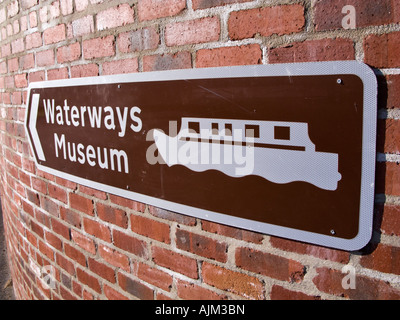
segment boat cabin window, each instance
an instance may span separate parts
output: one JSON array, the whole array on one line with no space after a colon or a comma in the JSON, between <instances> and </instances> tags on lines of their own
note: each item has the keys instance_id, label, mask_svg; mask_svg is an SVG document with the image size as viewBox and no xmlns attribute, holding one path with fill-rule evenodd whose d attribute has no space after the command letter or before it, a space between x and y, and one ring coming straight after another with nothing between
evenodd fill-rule
<instances>
[{"instance_id":1,"label":"boat cabin window","mask_svg":"<svg viewBox=\"0 0 400 320\"><path fill-rule=\"evenodd\" d=\"M219 133L219 127L218 123L212 123L212 134L214 135L218 135Z\"/></svg>"},{"instance_id":2,"label":"boat cabin window","mask_svg":"<svg viewBox=\"0 0 400 320\"><path fill-rule=\"evenodd\" d=\"M189 132L194 133L192 132L199 134L200 134L200 126L198 122L189 122L188 124Z\"/></svg>"},{"instance_id":3,"label":"boat cabin window","mask_svg":"<svg viewBox=\"0 0 400 320\"><path fill-rule=\"evenodd\" d=\"M228 136L232 136L232 124L228 123L226 123L225 126L225 135Z\"/></svg>"},{"instance_id":4,"label":"boat cabin window","mask_svg":"<svg viewBox=\"0 0 400 320\"><path fill-rule=\"evenodd\" d=\"M260 137L260 130L259 125L245 125L245 137L258 138Z\"/></svg>"},{"instance_id":5,"label":"boat cabin window","mask_svg":"<svg viewBox=\"0 0 400 320\"><path fill-rule=\"evenodd\" d=\"M283 140L290 140L290 127L280 126L275 126L274 129L274 139Z\"/></svg>"}]
</instances>

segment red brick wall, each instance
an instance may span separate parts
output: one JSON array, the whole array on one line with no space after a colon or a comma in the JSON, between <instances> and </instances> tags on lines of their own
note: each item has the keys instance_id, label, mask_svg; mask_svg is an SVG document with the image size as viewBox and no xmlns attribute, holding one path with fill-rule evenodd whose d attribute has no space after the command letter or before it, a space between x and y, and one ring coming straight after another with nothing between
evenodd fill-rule
<instances>
[{"instance_id":1,"label":"red brick wall","mask_svg":"<svg viewBox=\"0 0 400 320\"><path fill-rule=\"evenodd\" d=\"M238 299L400 299L400 294L400 59L400 6L398 0L280 0L272 1L250 0L132 0L128 1L74 0L3 0L0 4L0 156L1 198L9 258L16 296L21 299ZM178 214L88 188L41 171L35 165L24 131L25 105L28 84L35 81L159 70L239 65L353 59L363 61L373 67L379 80L379 96L374 233L370 246L358 252L347 252L291 241L238 229ZM343 6L350 4L356 8L356 29L342 29ZM344 289L341 282L348 274L342 268L348 265L354 267L355 289ZM44 270L51 267L55 276L53 289L43 285Z\"/></svg>"}]
</instances>

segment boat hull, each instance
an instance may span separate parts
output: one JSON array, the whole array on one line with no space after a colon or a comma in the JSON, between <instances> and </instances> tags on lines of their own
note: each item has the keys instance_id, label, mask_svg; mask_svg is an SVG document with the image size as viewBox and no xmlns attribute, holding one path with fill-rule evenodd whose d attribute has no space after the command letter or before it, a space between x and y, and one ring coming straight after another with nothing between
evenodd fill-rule
<instances>
[{"instance_id":1,"label":"boat hull","mask_svg":"<svg viewBox=\"0 0 400 320\"><path fill-rule=\"evenodd\" d=\"M238 178L250 175L259 176L273 183L283 184L300 181L312 184L320 189L335 191L342 176L338 171L338 155L333 153L281 149L257 147L250 143L244 145L230 142L224 143L215 143L195 141L186 141L180 138L179 134L175 137L171 137L158 130L154 130L154 137L157 148L163 160L168 166L181 165L195 172L203 172L209 170L217 170L231 177Z\"/></svg>"}]
</instances>

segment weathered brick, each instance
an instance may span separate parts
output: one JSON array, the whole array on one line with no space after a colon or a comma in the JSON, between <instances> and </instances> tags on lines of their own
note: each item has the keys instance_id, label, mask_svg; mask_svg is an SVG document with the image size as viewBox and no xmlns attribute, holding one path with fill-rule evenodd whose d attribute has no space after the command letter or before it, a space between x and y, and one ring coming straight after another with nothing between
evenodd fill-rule
<instances>
[{"instance_id":1,"label":"weathered brick","mask_svg":"<svg viewBox=\"0 0 400 320\"><path fill-rule=\"evenodd\" d=\"M249 2L254 0L192 0L192 5L194 10L203 9L214 7L227 5L231 4Z\"/></svg>"},{"instance_id":2,"label":"weathered brick","mask_svg":"<svg viewBox=\"0 0 400 320\"><path fill-rule=\"evenodd\" d=\"M180 298L187 300L225 300L227 296L218 294L217 293L210 290L194 284L181 280L178 279L177 284L177 293Z\"/></svg>"},{"instance_id":3,"label":"weathered brick","mask_svg":"<svg viewBox=\"0 0 400 320\"><path fill-rule=\"evenodd\" d=\"M88 40L83 41L83 57L86 59L91 59L95 58L111 56L115 55L115 41L114 36L110 35L103 38L96 38Z\"/></svg>"},{"instance_id":4,"label":"weathered brick","mask_svg":"<svg viewBox=\"0 0 400 320\"><path fill-rule=\"evenodd\" d=\"M47 66L52 65L55 63L55 57L53 49L48 49L50 50L41 51L36 53L36 65L39 67Z\"/></svg>"},{"instance_id":5,"label":"weathered brick","mask_svg":"<svg viewBox=\"0 0 400 320\"><path fill-rule=\"evenodd\" d=\"M63 67L65 68L59 68L55 69L47 70L47 78L48 80L67 79L69 76L67 67Z\"/></svg>"},{"instance_id":6,"label":"weathered brick","mask_svg":"<svg viewBox=\"0 0 400 320\"><path fill-rule=\"evenodd\" d=\"M360 262L363 267L379 271L385 273L389 273L393 274L400 275L400 248L388 245L383 244L379 244L371 254L367 255L361 257Z\"/></svg>"},{"instance_id":7,"label":"weathered brick","mask_svg":"<svg viewBox=\"0 0 400 320\"><path fill-rule=\"evenodd\" d=\"M158 265L180 273L194 279L198 279L198 271L197 264L196 260L175 252L159 247L153 246L152 249L152 253L153 261Z\"/></svg>"},{"instance_id":8,"label":"weathered brick","mask_svg":"<svg viewBox=\"0 0 400 320\"><path fill-rule=\"evenodd\" d=\"M92 196L98 199L105 200L107 199L107 193L103 191L98 190L93 188L81 185L79 185L79 191L89 196Z\"/></svg>"},{"instance_id":9,"label":"weathered brick","mask_svg":"<svg viewBox=\"0 0 400 320\"><path fill-rule=\"evenodd\" d=\"M53 232L47 232L46 230L45 234L45 238L46 242L47 243L56 249L60 251L62 250L62 248L63 244L61 239L57 236L52 233Z\"/></svg>"},{"instance_id":10,"label":"weathered brick","mask_svg":"<svg viewBox=\"0 0 400 320\"><path fill-rule=\"evenodd\" d=\"M119 252L112 248L103 245L99 245L98 250L101 257L106 261L111 264L128 272L130 271L130 267L129 258L125 255Z\"/></svg>"},{"instance_id":11,"label":"weathered brick","mask_svg":"<svg viewBox=\"0 0 400 320\"><path fill-rule=\"evenodd\" d=\"M322 299L318 296L314 296L306 294L302 292L294 291L286 289L278 285L273 285L270 294L271 300L318 300Z\"/></svg>"},{"instance_id":12,"label":"weathered brick","mask_svg":"<svg viewBox=\"0 0 400 320\"><path fill-rule=\"evenodd\" d=\"M154 293L152 289L148 287L136 280L126 276L122 273L118 273L118 282L121 288L132 295L142 300L150 300L154 299Z\"/></svg>"},{"instance_id":13,"label":"weathered brick","mask_svg":"<svg viewBox=\"0 0 400 320\"><path fill-rule=\"evenodd\" d=\"M5 87L8 88L12 88L10 89L14 88L15 83L14 80L14 76L9 76L5 77Z\"/></svg>"},{"instance_id":14,"label":"weathered brick","mask_svg":"<svg viewBox=\"0 0 400 320\"><path fill-rule=\"evenodd\" d=\"M13 54L23 52L25 49L23 38L19 38L11 42L11 49Z\"/></svg>"},{"instance_id":15,"label":"weathered brick","mask_svg":"<svg viewBox=\"0 0 400 320\"><path fill-rule=\"evenodd\" d=\"M160 42L159 35L156 30L157 29L151 27L141 29L122 33L118 37L117 42L119 50L124 53L140 51L148 50L157 48Z\"/></svg>"},{"instance_id":16,"label":"weathered brick","mask_svg":"<svg viewBox=\"0 0 400 320\"><path fill-rule=\"evenodd\" d=\"M20 31L20 27L19 20L15 20L13 23L13 28L14 34L18 34Z\"/></svg>"},{"instance_id":17,"label":"weathered brick","mask_svg":"<svg viewBox=\"0 0 400 320\"><path fill-rule=\"evenodd\" d=\"M57 219L53 218L51 219L52 227L53 231L57 234L68 240L70 240L69 227L58 221Z\"/></svg>"},{"instance_id":18,"label":"weathered brick","mask_svg":"<svg viewBox=\"0 0 400 320\"><path fill-rule=\"evenodd\" d=\"M15 92L13 92L11 98L12 104L16 105L20 105L22 103L22 99L21 92L17 91ZM23 193L24 192L20 193L23 194Z\"/></svg>"},{"instance_id":19,"label":"weathered brick","mask_svg":"<svg viewBox=\"0 0 400 320\"><path fill-rule=\"evenodd\" d=\"M11 1L7 6L7 14L8 18L13 17L18 14L19 10L19 1Z\"/></svg>"},{"instance_id":20,"label":"weathered brick","mask_svg":"<svg viewBox=\"0 0 400 320\"><path fill-rule=\"evenodd\" d=\"M129 300L129 298L117 291L105 284L103 286L104 293L108 300Z\"/></svg>"},{"instance_id":21,"label":"weathered brick","mask_svg":"<svg viewBox=\"0 0 400 320\"><path fill-rule=\"evenodd\" d=\"M400 120L390 119L383 120L379 119L378 122L377 148L378 152L389 153L400 153Z\"/></svg>"},{"instance_id":22,"label":"weathered brick","mask_svg":"<svg viewBox=\"0 0 400 320\"><path fill-rule=\"evenodd\" d=\"M228 247L226 243L219 241L200 235L184 230L178 229L176 232L176 244L178 248L207 258L216 260L222 262L226 262L227 256L227 249Z\"/></svg>"},{"instance_id":23,"label":"weathered brick","mask_svg":"<svg viewBox=\"0 0 400 320\"><path fill-rule=\"evenodd\" d=\"M61 254L57 252L56 253L56 261L59 266L69 274L71 275L75 275L75 268L74 263L69 260Z\"/></svg>"},{"instance_id":24,"label":"weathered brick","mask_svg":"<svg viewBox=\"0 0 400 320\"><path fill-rule=\"evenodd\" d=\"M96 17L97 21L97 30L103 30L113 28L130 24L134 22L134 9L128 4L121 4L121 5L107 9L98 13Z\"/></svg>"},{"instance_id":25,"label":"weathered brick","mask_svg":"<svg viewBox=\"0 0 400 320\"><path fill-rule=\"evenodd\" d=\"M150 214L156 217L167 220L176 222L180 224L189 225L187 226L192 226L196 225L196 219L193 217L188 216L180 214L149 205L148 208Z\"/></svg>"},{"instance_id":26,"label":"weathered brick","mask_svg":"<svg viewBox=\"0 0 400 320\"><path fill-rule=\"evenodd\" d=\"M77 300L78 298L73 294L62 286L60 286L60 295L62 299L67 300Z\"/></svg>"},{"instance_id":27,"label":"weathered brick","mask_svg":"<svg viewBox=\"0 0 400 320\"><path fill-rule=\"evenodd\" d=\"M63 15L69 15L69 14L73 13L73 1L71 0L60 0L60 4L61 12Z\"/></svg>"},{"instance_id":28,"label":"weathered brick","mask_svg":"<svg viewBox=\"0 0 400 320\"><path fill-rule=\"evenodd\" d=\"M355 59L354 41L347 39L337 38L335 39L307 40L308 41L294 43L288 46L275 48L271 49L269 55L269 63L283 63L304 62L321 61L344 60L351 60Z\"/></svg>"},{"instance_id":29,"label":"weathered brick","mask_svg":"<svg viewBox=\"0 0 400 320\"><path fill-rule=\"evenodd\" d=\"M21 19L21 31L25 31L28 30L28 17L26 16L22 16Z\"/></svg>"},{"instance_id":30,"label":"weathered brick","mask_svg":"<svg viewBox=\"0 0 400 320\"><path fill-rule=\"evenodd\" d=\"M264 299L264 293L263 286L260 280L254 277L241 273L224 268L203 261L202 269L202 273L203 281L206 283L222 290L228 291L251 299Z\"/></svg>"},{"instance_id":31,"label":"weathered brick","mask_svg":"<svg viewBox=\"0 0 400 320\"><path fill-rule=\"evenodd\" d=\"M244 65L250 65L261 64L262 58L262 54L260 46L257 44L248 45L229 47L225 47L213 49L202 49L197 51L196 63L196 67L200 68L207 67L227 66Z\"/></svg>"},{"instance_id":32,"label":"weathered brick","mask_svg":"<svg viewBox=\"0 0 400 320\"><path fill-rule=\"evenodd\" d=\"M138 4L138 13L140 21L149 20L153 20L159 18L177 15L181 12L186 8L186 0L166 0L161 2L157 0L140 0Z\"/></svg>"},{"instance_id":33,"label":"weathered brick","mask_svg":"<svg viewBox=\"0 0 400 320\"><path fill-rule=\"evenodd\" d=\"M220 21L218 17L208 17L199 19L181 22L176 23L168 24L165 29L165 41L167 46L176 46L188 44L192 44L210 42L219 40L220 30Z\"/></svg>"},{"instance_id":34,"label":"weathered brick","mask_svg":"<svg viewBox=\"0 0 400 320\"><path fill-rule=\"evenodd\" d=\"M244 269L257 273L264 274L282 281L297 282L301 282L305 274L305 267L299 262L272 254L242 247L241 248L237 248L235 256L237 266Z\"/></svg>"},{"instance_id":35,"label":"weathered brick","mask_svg":"<svg viewBox=\"0 0 400 320\"><path fill-rule=\"evenodd\" d=\"M23 74L18 74L14 76L15 82L15 86L18 88L24 88L28 86L27 79L27 74L25 73L21 73Z\"/></svg>"},{"instance_id":36,"label":"weathered brick","mask_svg":"<svg viewBox=\"0 0 400 320\"><path fill-rule=\"evenodd\" d=\"M143 258L146 254L147 249L145 248L147 247L145 242L138 239L126 233L124 233L118 230L113 230L113 237L114 245L119 248L123 250L127 251Z\"/></svg>"},{"instance_id":37,"label":"weathered brick","mask_svg":"<svg viewBox=\"0 0 400 320\"><path fill-rule=\"evenodd\" d=\"M94 259L89 257L88 260L88 264L89 270L90 270L98 275L102 278L105 279L111 283L115 283L116 282L114 269L113 269L98 261Z\"/></svg>"},{"instance_id":38,"label":"weathered brick","mask_svg":"<svg viewBox=\"0 0 400 320\"><path fill-rule=\"evenodd\" d=\"M41 206L45 211L54 216L58 217L59 215L59 205L51 199L47 197L43 196L40 197L40 202Z\"/></svg>"},{"instance_id":39,"label":"weathered brick","mask_svg":"<svg viewBox=\"0 0 400 320\"><path fill-rule=\"evenodd\" d=\"M169 236L170 229L168 224L163 223L141 216L131 215L131 230L134 232L159 241L167 243L170 243L170 234Z\"/></svg>"},{"instance_id":40,"label":"weathered brick","mask_svg":"<svg viewBox=\"0 0 400 320\"><path fill-rule=\"evenodd\" d=\"M179 52L175 54L152 55L150 56L143 56L143 71L156 71L165 70L180 69L184 69L191 68L191 54L188 52Z\"/></svg>"},{"instance_id":41,"label":"weathered brick","mask_svg":"<svg viewBox=\"0 0 400 320\"><path fill-rule=\"evenodd\" d=\"M30 72L28 76L29 83L39 81L44 81L45 79L45 71L38 71L34 72Z\"/></svg>"},{"instance_id":42,"label":"weathered brick","mask_svg":"<svg viewBox=\"0 0 400 320\"><path fill-rule=\"evenodd\" d=\"M164 290L168 291L172 288L173 277L165 272L161 270L151 267L148 265L137 261L133 267L133 274L142 280L147 282Z\"/></svg>"},{"instance_id":43,"label":"weathered brick","mask_svg":"<svg viewBox=\"0 0 400 320\"><path fill-rule=\"evenodd\" d=\"M35 235L31 232L28 230L26 230L25 233L26 233L26 237L28 241L32 246L36 248L37 246L37 239ZM50 245L53 245L50 243L49 241Z\"/></svg>"},{"instance_id":44,"label":"weathered brick","mask_svg":"<svg viewBox=\"0 0 400 320\"><path fill-rule=\"evenodd\" d=\"M94 32L94 22L92 14L84 17L77 19L72 22L72 32L74 37L78 37L84 35Z\"/></svg>"},{"instance_id":45,"label":"weathered brick","mask_svg":"<svg viewBox=\"0 0 400 320\"><path fill-rule=\"evenodd\" d=\"M94 290L99 293L101 293L101 286L98 279L85 271L79 268L77 268L77 276L79 281L87 285Z\"/></svg>"},{"instance_id":46,"label":"weathered brick","mask_svg":"<svg viewBox=\"0 0 400 320\"><path fill-rule=\"evenodd\" d=\"M8 23L6 27L7 31L7 35L9 36L12 36L13 34L13 28L11 23L9 23L9 25Z\"/></svg>"},{"instance_id":47,"label":"weathered brick","mask_svg":"<svg viewBox=\"0 0 400 320\"><path fill-rule=\"evenodd\" d=\"M110 194L109 197L112 203L113 203L119 206L126 207L138 212L144 212L146 207L146 205L142 203L125 198L115 195Z\"/></svg>"},{"instance_id":48,"label":"weathered brick","mask_svg":"<svg viewBox=\"0 0 400 320\"><path fill-rule=\"evenodd\" d=\"M105 225L101 223L94 220L88 218L84 218L83 221L84 230L89 234L93 235L95 237L103 240L107 242L111 242L111 232L109 228Z\"/></svg>"},{"instance_id":49,"label":"weathered brick","mask_svg":"<svg viewBox=\"0 0 400 320\"><path fill-rule=\"evenodd\" d=\"M376 167L376 185L375 192L378 194L384 194L389 195L400 196L400 176L399 163L393 162L377 162Z\"/></svg>"},{"instance_id":50,"label":"weathered brick","mask_svg":"<svg viewBox=\"0 0 400 320\"><path fill-rule=\"evenodd\" d=\"M68 208L61 207L60 210L60 217L69 224L80 229L81 227L82 222L81 221L81 215L72 210Z\"/></svg>"},{"instance_id":51,"label":"weathered brick","mask_svg":"<svg viewBox=\"0 0 400 320\"><path fill-rule=\"evenodd\" d=\"M39 251L52 261L55 261L54 254L54 253L53 249L49 246L43 241L39 240Z\"/></svg>"},{"instance_id":52,"label":"weathered brick","mask_svg":"<svg viewBox=\"0 0 400 320\"><path fill-rule=\"evenodd\" d=\"M84 77L97 76L99 75L99 68L97 64L88 64L84 65L76 65L71 67L71 77L74 78Z\"/></svg>"},{"instance_id":53,"label":"weathered brick","mask_svg":"<svg viewBox=\"0 0 400 320\"><path fill-rule=\"evenodd\" d=\"M49 19L50 21L54 19L59 17L60 15L60 3L57 1L55 1L48 7L49 11Z\"/></svg>"},{"instance_id":54,"label":"weathered brick","mask_svg":"<svg viewBox=\"0 0 400 320\"><path fill-rule=\"evenodd\" d=\"M55 182L61 186L71 189L76 189L77 184L76 183L69 180L64 179L60 177L55 177Z\"/></svg>"},{"instance_id":55,"label":"weathered brick","mask_svg":"<svg viewBox=\"0 0 400 320\"><path fill-rule=\"evenodd\" d=\"M98 217L104 221L111 223L112 223L123 228L127 228L128 224L128 217L126 211L107 205L98 202L96 205L96 209Z\"/></svg>"},{"instance_id":56,"label":"weathered brick","mask_svg":"<svg viewBox=\"0 0 400 320\"><path fill-rule=\"evenodd\" d=\"M231 13L228 23L230 38L234 40L254 37L257 33L263 36L269 36L273 34L283 35L298 32L303 30L305 24L304 11L304 6L296 4L294 5L285 5L262 8L253 9L242 11L238 11Z\"/></svg>"},{"instance_id":57,"label":"weathered brick","mask_svg":"<svg viewBox=\"0 0 400 320\"><path fill-rule=\"evenodd\" d=\"M35 32L26 36L26 49L28 50L34 48L36 48L42 46L42 38L40 33L39 32Z\"/></svg>"},{"instance_id":58,"label":"weathered brick","mask_svg":"<svg viewBox=\"0 0 400 320\"><path fill-rule=\"evenodd\" d=\"M59 63L63 63L78 60L81 56L81 47L79 42L75 42L75 43L68 45L60 47L57 50L57 62Z\"/></svg>"},{"instance_id":59,"label":"weathered brick","mask_svg":"<svg viewBox=\"0 0 400 320\"><path fill-rule=\"evenodd\" d=\"M344 289L342 285L343 278L349 274L347 273L343 273L338 270L334 270L323 267L316 269L317 275L312 279L317 288L322 291L330 294L356 300L396 300L400 299L400 290L391 287L389 283L382 281L356 275L355 278L355 289Z\"/></svg>"},{"instance_id":60,"label":"weathered brick","mask_svg":"<svg viewBox=\"0 0 400 320\"><path fill-rule=\"evenodd\" d=\"M5 44L1 46L1 54L2 58L6 57L11 54L11 44L9 43L7 44Z\"/></svg>"},{"instance_id":61,"label":"weathered brick","mask_svg":"<svg viewBox=\"0 0 400 320\"><path fill-rule=\"evenodd\" d=\"M384 105L381 107L390 108L400 108L400 96L398 93L400 90L400 75L387 75L386 78L385 76L386 80L385 87L382 89L385 91L383 95L381 95L384 100Z\"/></svg>"},{"instance_id":62,"label":"weathered brick","mask_svg":"<svg viewBox=\"0 0 400 320\"><path fill-rule=\"evenodd\" d=\"M263 234L253 232L246 230L215 223L208 221L202 221L202 230L221 235L237 239L260 244L263 240Z\"/></svg>"},{"instance_id":63,"label":"weathered brick","mask_svg":"<svg viewBox=\"0 0 400 320\"><path fill-rule=\"evenodd\" d=\"M102 74L105 75L116 74L133 73L138 71L138 59L136 58L130 58L128 59L118 60L116 61L104 62L102 66L103 70Z\"/></svg>"},{"instance_id":64,"label":"weathered brick","mask_svg":"<svg viewBox=\"0 0 400 320\"><path fill-rule=\"evenodd\" d=\"M36 11L33 11L29 13L29 24L30 28L34 28L37 27L38 23L37 19L37 15Z\"/></svg>"},{"instance_id":65,"label":"weathered brick","mask_svg":"<svg viewBox=\"0 0 400 320\"><path fill-rule=\"evenodd\" d=\"M2 61L0 64L0 73L2 74L6 74L7 72L7 63L6 61Z\"/></svg>"},{"instance_id":66,"label":"weathered brick","mask_svg":"<svg viewBox=\"0 0 400 320\"><path fill-rule=\"evenodd\" d=\"M79 12L81 11L85 11L87 9L88 5L88 0L78 0L80 1L75 1L75 6L77 11Z\"/></svg>"},{"instance_id":67,"label":"weathered brick","mask_svg":"<svg viewBox=\"0 0 400 320\"><path fill-rule=\"evenodd\" d=\"M45 30L43 33L44 44L48 45L49 44L57 43L66 39L66 31L65 24L60 24L58 25Z\"/></svg>"},{"instance_id":68,"label":"weathered brick","mask_svg":"<svg viewBox=\"0 0 400 320\"><path fill-rule=\"evenodd\" d=\"M73 229L71 231L71 239L80 247L88 252L92 254L95 254L96 250L94 240L85 235L80 232L77 231Z\"/></svg>"},{"instance_id":69,"label":"weathered brick","mask_svg":"<svg viewBox=\"0 0 400 320\"><path fill-rule=\"evenodd\" d=\"M24 10L32 7L38 4L38 0L20 0L21 8Z\"/></svg>"},{"instance_id":70,"label":"weathered brick","mask_svg":"<svg viewBox=\"0 0 400 320\"><path fill-rule=\"evenodd\" d=\"M82 296L84 300L94 300L94 295L90 292L85 289L83 289Z\"/></svg>"},{"instance_id":71,"label":"weathered brick","mask_svg":"<svg viewBox=\"0 0 400 320\"><path fill-rule=\"evenodd\" d=\"M68 244L69 243L65 243L64 248L65 255L81 265L85 267L86 267L86 256L82 252Z\"/></svg>"},{"instance_id":72,"label":"weathered brick","mask_svg":"<svg viewBox=\"0 0 400 320\"><path fill-rule=\"evenodd\" d=\"M44 229L38 224L33 220L31 220L31 230L35 233L41 238L44 239Z\"/></svg>"},{"instance_id":73,"label":"weathered brick","mask_svg":"<svg viewBox=\"0 0 400 320\"><path fill-rule=\"evenodd\" d=\"M9 59L7 63L8 64L8 68L9 72L14 72L18 70L19 68L18 58L12 58L14 59Z\"/></svg>"},{"instance_id":74,"label":"weathered brick","mask_svg":"<svg viewBox=\"0 0 400 320\"><path fill-rule=\"evenodd\" d=\"M388 34L378 35L369 35L364 41L364 47L365 55L364 59L365 63L377 68L393 68L400 67L400 55L397 54L397 49L400 45L400 32L393 32Z\"/></svg>"},{"instance_id":75,"label":"weathered brick","mask_svg":"<svg viewBox=\"0 0 400 320\"><path fill-rule=\"evenodd\" d=\"M46 181L45 181L41 179L35 178L37 177L32 177L31 182L32 180L32 188L37 191L41 192L45 194L47 193L47 185Z\"/></svg>"},{"instance_id":76,"label":"weathered brick","mask_svg":"<svg viewBox=\"0 0 400 320\"><path fill-rule=\"evenodd\" d=\"M93 201L90 199L74 193L70 193L69 198L70 207L77 210L89 215L94 215L94 211L93 213L94 208Z\"/></svg>"},{"instance_id":77,"label":"weathered brick","mask_svg":"<svg viewBox=\"0 0 400 320\"><path fill-rule=\"evenodd\" d=\"M19 58L19 63L20 67L22 70L26 70L34 67L34 55L35 54L32 53L24 55Z\"/></svg>"},{"instance_id":78,"label":"weathered brick","mask_svg":"<svg viewBox=\"0 0 400 320\"><path fill-rule=\"evenodd\" d=\"M7 17L6 13L6 9L7 8L3 7L1 8L0 9L0 24L1 24L6 21Z\"/></svg>"},{"instance_id":79,"label":"weathered brick","mask_svg":"<svg viewBox=\"0 0 400 320\"><path fill-rule=\"evenodd\" d=\"M313 9L314 11L314 21L316 30L326 30L343 28L342 21L348 13L342 13L343 7L350 5L355 8L355 16L356 28L358 28L375 25L383 25L397 22L396 19L395 2L391 0L381 0L377 6L375 0L338 0L333 2L329 0L319 0L315 2Z\"/></svg>"},{"instance_id":80,"label":"weathered brick","mask_svg":"<svg viewBox=\"0 0 400 320\"><path fill-rule=\"evenodd\" d=\"M49 7L45 6L39 9L39 18L42 23L47 23L48 21L48 8Z\"/></svg>"},{"instance_id":81,"label":"weathered brick","mask_svg":"<svg viewBox=\"0 0 400 320\"><path fill-rule=\"evenodd\" d=\"M375 224L380 226L380 230L385 234L389 235L393 235L400 236L400 206L385 204L387 205L382 205L378 208L378 212L375 216L379 221Z\"/></svg>"}]
</instances>

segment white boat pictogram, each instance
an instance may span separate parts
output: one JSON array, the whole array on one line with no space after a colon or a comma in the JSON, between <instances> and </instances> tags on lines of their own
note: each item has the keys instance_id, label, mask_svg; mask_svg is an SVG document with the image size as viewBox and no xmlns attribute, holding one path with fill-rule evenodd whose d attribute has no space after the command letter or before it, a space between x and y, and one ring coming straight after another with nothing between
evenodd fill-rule
<instances>
[{"instance_id":1,"label":"white boat pictogram","mask_svg":"<svg viewBox=\"0 0 400 320\"><path fill-rule=\"evenodd\" d=\"M212 119L202 118L182 118L182 124L179 133L175 136L168 136L162 130L154 129L153 134L156 146L162 158L168 166L182 165L195 172L202 172L208 170L217 170L229 176L238 178L250 175L257 175L273 183L282 184L298 181L306 182L326 190L336 190L341 176L338 170L339 154L315 151L315 146L311 141L308 134L308 124L301 122L260 121L248 120Z\"/></svg>"}]
</instances>

